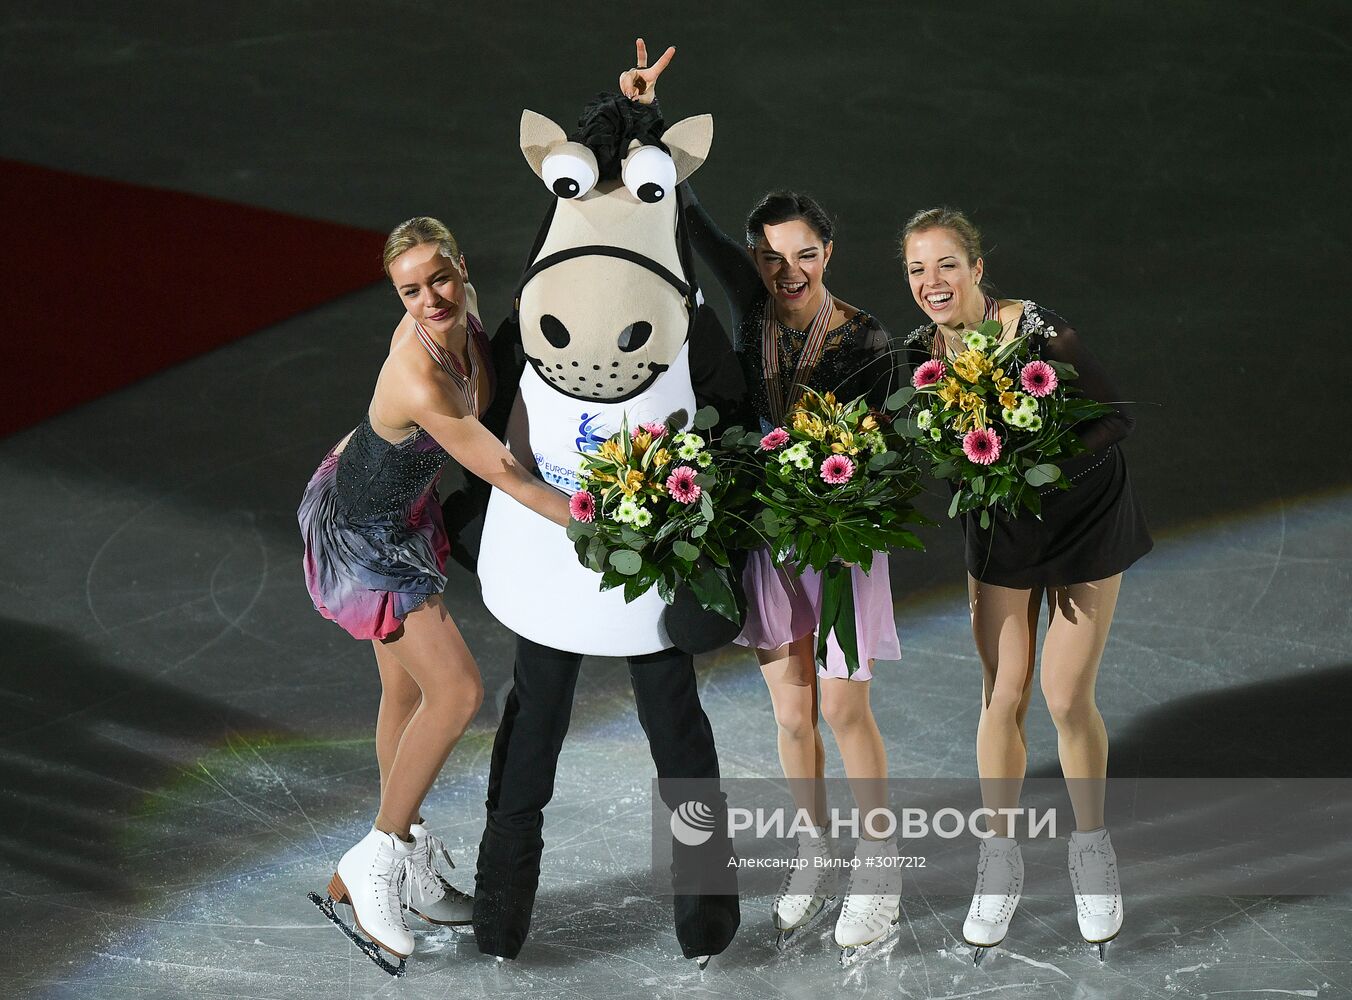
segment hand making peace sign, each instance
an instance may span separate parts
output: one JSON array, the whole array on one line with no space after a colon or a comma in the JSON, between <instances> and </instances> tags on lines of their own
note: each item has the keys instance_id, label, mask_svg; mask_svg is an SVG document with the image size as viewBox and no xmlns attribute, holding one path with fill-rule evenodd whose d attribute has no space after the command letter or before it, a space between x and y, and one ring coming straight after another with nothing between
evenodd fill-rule
<instances>
[{"instance_id":1,"label":"hand making peace sign","mask_svg":"<svg viewBox=\"0 0 1352 1000\"><path fill-rule=\"evenodd\" d=\"M619 78L619 89L624 96L644 104L650 104L655 98L655 85L658 78L673 58L676 50L674 46L668 48L652 67L648 67L647 49L643 39L639 37L636 41L636 66L622 73Z\"/></svg>"}]
</instances>

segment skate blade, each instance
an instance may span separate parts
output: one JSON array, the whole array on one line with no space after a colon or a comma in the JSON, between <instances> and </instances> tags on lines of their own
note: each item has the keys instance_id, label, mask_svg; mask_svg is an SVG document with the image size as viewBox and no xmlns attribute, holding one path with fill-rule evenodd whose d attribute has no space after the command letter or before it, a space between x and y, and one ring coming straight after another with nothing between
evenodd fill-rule
<instances>
[{"instance_id":1,"label":"skate blade","mask_svg":"<svg viewBox=\"0 0 1352 1000\"><path fill-rule=\"evenodd\" d=\"M708 967L713 956L711 955L704 955L700 956L694 956L690 959L696 963L700 972L705 971Z\"/></svg>"},{"instance_id":2,"label":"skate blade","mask_svg":"<svg viewBox=\"0 0 1352 1000\"><path fill-rule=\"evenodd\" d=\"M840 951L840 967L846 969L890 951L899 933L900 914L898 912L885 932L877 939L862 945L842 947Z\"/></svg>"},{"instance_id":3,"label":"skate blade","mask_svg":"<svg viewBox=\"0 0 1352 1000\"><path fill-rule=\"evenodd\" d=\"M334 909L335 902L333 898L322 898L310 891L308 898L329 920L337 926L362 953L383 971L395 978L403 977L406 972L406 959L401 957L396 965L388 959L378 945L359 934L337 915Z\"/></svg>"},{"instance_id":4,"label":"skate blade","mask_svg":"<svg viewBox=\"0 0 1352 1000\"><path fill-rule=\"evenodd\" d=\"M784 952L806 939L808 931L817 924L831 911L836 900L835 896L824 897L820 905L804 922L793 928L779 930L777 935L775 944L777 951Z\"/></svg>"}]
</instances>

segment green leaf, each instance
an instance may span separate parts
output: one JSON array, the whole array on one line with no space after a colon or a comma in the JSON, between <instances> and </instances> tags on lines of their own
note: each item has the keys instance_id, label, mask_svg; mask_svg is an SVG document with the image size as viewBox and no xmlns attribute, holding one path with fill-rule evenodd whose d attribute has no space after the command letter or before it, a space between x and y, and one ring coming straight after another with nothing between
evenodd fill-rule
<instances>
[{"instance_id":1,"label":"green leaf","mask_svg":"<svg viewBox=\"0 0 1352 1000\"><path fill-rule=\"evenodd\" d=\"M986 480L984 476L976 476L971 482L971 488L974 493L981 494L985 492Z\"/></svg>"},{"instance_id":2,"label":"green leaf","mask_svg":"<svg viewBox=\"0 0 1352 1000\"><path fill-rule=\"evenodd\" d=\"M1003 329L1003 324L997 319L991 319L981 323L975 330L980 333L989 338L997 339L1001 336Z\"/></svg>"},{"instance_id":3,"label":"green leaf","mask_svg":"<svg viewBox=\"0 0 1352 1000\"><path fill-rule=\"evenodd\" d=\"M691 538L700 538L704 536L708 529L708 522L702 522L697 524L690 530L689 534Z\"/></svg>"},{"instance_id":4,"label":"green leaf","mask_svg":"<svg viewBox=\"0 0 1352 1000\"><path fill-rule=\"evenodd\" d=\"M986 529L990 528L990 516L989 509L982 509L979 520L981 528Z\"/></svg>"},{"instance_id":5,"label":"green leaf","mask_svg":"<svg viewBox=\"0 0 1352 1000\"><path fill-rule=\"evenodd\" d=\"M952 477L956 470L954 463L947 461L943 461L936 464L932 471L933 477L941 479L948 479Z\"/></svg>"},{"instance_id":6,"label":"green leaf","mask_svg":"<svg viewBox=\"0 0 1352 1000\"><path fill-rule=\"evenodd\" d=\"M711 490L716 484L717 480L715 474L708 472L701 472L696 475L693 482L700 487L703 491Z\"/></svg>"},{"instance_id":7,"label":"green leaf","mask_svg":"<svg viewBox=\"0 0 1352 1000\"><path fill-rule=\"evenodd\" d=\"M711 496L707 492L701 495L700 504L700 510L701 514L706 521L712 521L714 517L714 508Z\"/></svg>"},{"instance_id":8,"label":"green leaf","mask_svg":"<svg viewBox=\"0 0 1352 1000\"><path fill-rule=\"evenodd\" d=\"M624 544L635 551L640 551L646 546L647 540L645 536L627 525L621 526L621 538Z\"/></svg>"},{"instance_id":9,"label":"green leaf","mask_svg":"<svg viewBox=\"0 0 1352 1000\"><path fill-rule=\"evenodd\" d=\"M576 542L581 539L593 537L596 533L597 529L595 523L585 523L574 520L570 520L566 530L567 536L570 540Z\"/></svg>"},{"instance_id":10,"label":"green leaf","mask_svg":"<svg viewBox=\"0 0 1352 1000\"><path fill-rule=\"evenodd\" d=\"M954 518L958 515L959 506L962 500L964 494L959 490L954 496L948 510L948 517Z\"/></svg>"},{"instance_id":11,"label":"green leaf","mask_svg":"<svg viewBox=\"0 0 1352 1000\"><path fill-rule=\"evenodd\" d=\"M637 552L626 549L621 549L610 553L608 561L613 568L622 575L631 577L639 573L643 565L643 559Z\"/></svg>"},{"instance_id":12,"label":"green leaf","mask_svg":"<svg viewBox=\"0 0 1352 1000\"><path fill-rule=\"evenodd\" d=\"M696 561L699 557L699 549L694 545L682 539L678 539L673 543L672 548L673 553L679 558L692 562Z\"/></svg>"},{"instance_id":13,"label":"green leaf","mask_svg":"<svg viewBox=\"0 0 1352 1000\"><path fill-rule=\"evenodd\" d=\"M900 457L896 452L890 451L886 451L875 455L868 462L867 467L870 472L877 472L895 465L899 461Z\"/></svg>"},{"instance_id":14,"label":"green leaf","mask_svg":"<svg viewBox=\"0 0 1352 1000\"><path fill-rule=\"evenodd\" d=\"M911 400L915 393L915 389L909 386L904 386L891 393L885 400L884 405L887 409L894 410L899 410Z\"/></svg>"},{"instance_id":15,"label":"green leaf","mask_svg":"<svg viewBox=\"0 0 1352 1000\"><path fill-rule=\"evenodd\" d=\"M718 423L719 417L717 409L712 406L705 406L697 411L694 417L693 425L696 429L705 430L712 428Z\"/></svg>"},{"instance_id":16,"label":"green leaf","mask_svg":"<svg viewBox=\"0 0 1352 1000\"><path fill-rule=\"evenodd\" d=\"M1052 483L1061 477L1061 470L1056 464L1040 464L1028 469L1024 473L1024 479L1031 486L1035 488Z\"/></svg>"}]
</instances>

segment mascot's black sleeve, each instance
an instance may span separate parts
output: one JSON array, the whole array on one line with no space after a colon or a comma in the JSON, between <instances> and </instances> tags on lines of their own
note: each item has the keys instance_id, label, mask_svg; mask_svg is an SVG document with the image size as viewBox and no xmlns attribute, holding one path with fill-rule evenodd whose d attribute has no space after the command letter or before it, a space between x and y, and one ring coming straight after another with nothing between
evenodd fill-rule
<instances>
[{"instance_id":1,"label":"mascot's black sleeve","mask_svg":"<svg viewBox=\"0 0 1352 1000\"><path fill-rule=\"evenodd\" d=\"M691 378L698 407L712 406L719 412L719 428L746 423L747 389L741 364L715 311L707 305L699 305L690 337Z\"/></svg>"},{"instance_id":2,"label":"mascot's black sleeve","mask_svg":"<svg viewBox=\"0 0 1352 1000\"><path fill-rule=\"evenodd\" d=\"M446 496L442 502L443 517L451 547L451 557L472 573L476 571L483 521L492 487L477 477L466 473L464 485ZM498 328L490 342L496 389L492 401L479 420L499 439L505 438L508 421L516 398L525 362L518 323L509 316Z\"/></svg>"}]
</instances>

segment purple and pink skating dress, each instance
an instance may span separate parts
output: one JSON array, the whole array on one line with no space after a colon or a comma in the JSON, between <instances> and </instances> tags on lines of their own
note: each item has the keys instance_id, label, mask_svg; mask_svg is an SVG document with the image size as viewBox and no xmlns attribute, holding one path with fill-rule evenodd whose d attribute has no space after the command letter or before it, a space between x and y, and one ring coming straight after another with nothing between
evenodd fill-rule
<instances>
[{"instance_id":1,"label":"purple and pink skating dress","mask_svg":"<svg viewBox=\"0 0 1352 1000\"><path fill-rule=\"evenodd\" d=\"M783 384L772 386L766 369L797 373L798 381L819 392L833 391L841 401L864 395L877 410L894 387L895 375L890 337L877 319L863 310L833 329L798 331L777 322L766 326L766 310L773 308L756 267L744 247L724 234L701 206L688 185L682 185L684 209L694 247L714 273L728 296L736 332L735 347L750 393L743 419L759 421L762 431L769 431L775 406L770 395ZM810 569L798 573L791 567L775 565L767 548L751 553L741 579L747 607L744 627L737 644L768 650L811 635L820 621L821 590L819 573ZM872 676L868 660L896 660L902 655L894 618L887 552L874 552L870 573L856 566L851 569L860 667L850 679L867 682ZM818 668L819 677L850 678L835 632L827 638L827 666ZM797 371L805 350L816 360L808 371ZM766 365L766 342L778 352L777 364Z\"/></svg>"},{"instance_id":2,"label":"purple and pink skating dress","mask_svg":"<svg viewBox=\"0 0 1352 1000\"><path fill-rule=\"evenodd\" d=\"M420 428L398 443L387 442L373 430L368 417L352 432L341 452L330 449L307 485L297 514L305 545L304 568L307 586L316 610L358 639L384 639L400 630L404 617L444 589L446 561L450 548L435 487L448 456L432 436ZM482 359L489 357L486 339L477 317L469 316L468 373L417 324L416 331L425 348L465 394L472 413L479 413L476 388Z\"/></svg>"}]
</instances>

